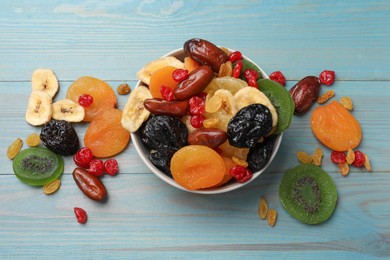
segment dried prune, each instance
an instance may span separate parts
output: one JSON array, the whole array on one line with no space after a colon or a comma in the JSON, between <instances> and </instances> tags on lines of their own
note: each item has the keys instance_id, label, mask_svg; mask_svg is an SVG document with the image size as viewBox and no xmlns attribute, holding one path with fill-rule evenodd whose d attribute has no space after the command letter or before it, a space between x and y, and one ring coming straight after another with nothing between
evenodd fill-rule
<instances>
[{"instance_id":1,"label":"dried prune","mask_svg":"<svg viewBox=\"0 0 390 260\"><path fill-rule=\"evenodd\" d=\"M270 110L265 106L261 104L252 104L242 108L231 119L228 124L227 128L227 132L229 143L233 146L241 148L249 148L254 146L258 141L262 137L267 135L271 131L272 127L272 116Z\"/></svg>"},{"instance_id":2,"label":"dried prune","mask_svg":"<svg viewBox=\"0 0 390 260\"><path fill-rule=\"evenodd\" d=\"M76 153L80 148L79 139L76 132L71 123L67 122L63 120L51 120L43 126L40 134L40 138L43 144L49 149L55 153L66 156L67 155L72 155Z\"/></svg>"},{"instance_id":3,"label":"dried prune","mask_svg":"<svg viewBox=\"0 0 390 260\"><path fill-rule=\"evenodd\" d=\"M154 151L149 154L149 160L158 168L164 172L170 175L171 175L170 166L170 161L173 155L173 153L165 153L158 151Z\"/></svg>"},{"instance_id":4,"label":"dried prune","mask_svg":"<svg viewBox=\"0 0 390 260\"><path fill-rule=\"evenodd\" d=\"M275 138L274 136L266 138L262 143L257 143L254 147L250 148L249 152L247 157L248 167L252 172L255 172L261 170L267 164L270 159L273 149Z\"/></svg>"}]
</instances>

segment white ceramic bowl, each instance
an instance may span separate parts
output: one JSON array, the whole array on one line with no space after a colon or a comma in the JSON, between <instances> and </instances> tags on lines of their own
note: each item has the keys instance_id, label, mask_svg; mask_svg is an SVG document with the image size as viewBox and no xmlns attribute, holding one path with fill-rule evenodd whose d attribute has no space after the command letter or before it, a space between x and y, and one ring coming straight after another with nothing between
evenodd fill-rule
<instances>
[{"instance_id":1,"label":"white ceramic bowl","mask_svg":"<svg viewBox=\"0 0 390 260\"><path fill-rule=\"evenodd\" d=\"M179 189L193 193L204 194L216 194L228 192L239 188L244 186L250 182L254 180L264 172L268 167L273 160L280 146L282 139L283 133L279 134L275 140L273 150L269 161L264 168L259 171L253 173L253 177L248 181L244 183L238 183L233 179L227 183L219 187L199 190L188 190L176 183L174 179L163 172L153 165L148 158L149 153L149 149L143 145L140 135L140 131L131 134L131 138L137 152L142 160L151 171L162 180L172 186ZM166 56L173 56L183 61L185 56L183 49L178 49L163 55ZM260 70L263 78L268 78L265 72L257 65L256 65ZM137 87L143 84L140 80L135 87ZM255 64L253 61L244 56L244 58Z\"/></svg>"}]
</instances>

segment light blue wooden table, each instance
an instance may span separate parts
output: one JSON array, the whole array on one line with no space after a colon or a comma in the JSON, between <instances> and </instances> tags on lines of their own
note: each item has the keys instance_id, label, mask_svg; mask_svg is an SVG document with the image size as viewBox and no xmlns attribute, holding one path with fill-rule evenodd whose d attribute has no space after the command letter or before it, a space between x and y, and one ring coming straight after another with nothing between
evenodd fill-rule
<instances>
[{"instance_id":1,"label":"light blue wooden table","mask_svg":"<svg viewBox=\"0 0 390 260\"><path fill-rule=\"evenodd\" d=\"M149 1L6 1L1 2L0 18L0 258L78 259L163 258L235 259L239 258L354 259L390 258L390 143L389 139L390 57L390 2L386 0L370 1L229 1L185 1L179 0ZM64 97L68 86L80 76L89 75L106 80L114 88L121 83L136 84L135 74L143 65L165 53L181 47L185 40L195 37L200 37L221 45L240 50L255 61L268 73L281 69L288 79L287 88L291 88L296 81L308 75L317 75L324 69L336 70L338 81L331 87L336 93L336 99L348 94L355 104L354 114L363 127L363 141L359 148L371 157L373 173L352 167L349 177L342 177L329 157L331 151L324 148L323 168L328 172L336 183L339 199L335 213L327 223L316 226L304 225L290 216L281 206L278 196L279 182L286 170L298 164L295 154L298 150L312 152L320 145L311 132L309 124L310 113L300 117L295 116L290 129L286 131L280 150L270 168L256 180L243 188L226 194L203 196L180 191L166 184L151 173L141 161L132 144L117 158L120 164L120 174L115 177L105 176L103 180L110 194L107 203L95 203L81 194L71 176L74 165L71 158L67 158L60 191L50 196L44 195L41 189L28 186L20 182L13 174L12 163L6 156L6 148L17 137L24 139L31 133L41 131L24 122L24 113L31 88L30 81L32 70L44 67L54 69L62 86L56 98ZM265 196L269 203L279 214L276 226L272 228L257 216L259 196ZM76 222L73 212L75 206L86 208L89 214L88 224L82 226ZM76 129L81 137L85 134L86 126L77 125ZM118 107L123 108L128 97L119 97Z\"/></svg>"}]
</instances>

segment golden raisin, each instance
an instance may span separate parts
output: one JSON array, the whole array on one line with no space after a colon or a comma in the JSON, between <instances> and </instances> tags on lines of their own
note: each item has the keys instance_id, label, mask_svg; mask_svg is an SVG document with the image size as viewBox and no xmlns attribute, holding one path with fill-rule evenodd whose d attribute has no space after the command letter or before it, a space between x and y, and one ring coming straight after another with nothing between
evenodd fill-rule
<instances>
[{"instance_id":1,"label":"golden raisin","mask_svg":"<svg viewBox=\"0 0 390 260\"><path fill-rule=\"evenodd\" d=\"M341 98L340 101L340 102L346 109L351 110L353 109L353 105L352 100L347 96L345 96Z\"/></svg>"},{"instance_id":2,"label":"golden raisin","mask_svg":"<svg viewBox=\"0 0 390 260\"><path fill-rule=\"evenodd\" d=\"M311 164L313 160L313 158L305 152L301 151L298 151L297 153L297 157L298 161L302 163L303 164Z\"/></svg>"},{"instance_id":3,"label":"golden raisin","mask_svg":"<svg viewBox=\"0 0 390 260\"><path fill-rule=\"evenodd\" d=\"M355 154L352 149L348 149L346 158L347 164L352 164L355 159Z\"/></svg>"},{"instance_id":4,"label":"golden raisin","mask_svg":"<svg viewBox=\"0 0 390 260\"><path fill-rule=\"evenodd\" d=\"M274 226L276 223L277 215L277 211L274 209L270 209L267 214L267 219L268 223L270 226Z\"/></svg>"},{"instance_id":5,"label":"golden raisin","mask_svg":"<svg viewBox=\"0 0 390 260\"><path fill-rule=\"evenodd\" d=\"M49 195L55 192L60 188L61 182L59 179L57 179L43 186L43 190L44 194Z\"/></svg>"},{"instance_id":6,"label":"golden raisin","mask_svg":"<svg viewBox=\"0 0 390 260\"><path fill-rule=\"evenodd\" d=\"M365 158L365 162L364 165L367 170L367 171L371 172L372 168L371 170L371 164L368 156L366 155L368 154L364 154Z\"/></svg>"},{"instance_id":7,"label":"golden raisin","mask_svg":"<svg viewBox=\"0 0 390 260\"><path fill-rule=\"evenodd\" d=\"M18 138L13 142L12 142L10 146L9 146L7 150L7 154L8 158L12 160L20 151L23 145L23 141L19 138Z\"/></svg>"},{"instance_id":8,"label":"golden raisin","mask_svg":"<svg viewBox=\"0 0 390 260\"><path fill-rule=\"evenodd\" d=\"M264 198L262 197L261 196L259 205L258 210L258 214L261 219L266 219L268 212L268 204Z\"/></svg>"},{"instance_id":9,"label":"golden raisin","mask_svg":"<svg viewBox=\"0 0 390 260\"><path fill-rule=\"evenodd\" d=\"M349 173L349 165L346 163L339 163L338 166L340 172L342 176L347 176Z\"/></svg>"},{"instance_id":10,"label":"golden raisin","mask_svg":"<svg viewBox=\"0 0 390 260\"><path fill-rule=\"evenodd\" d=\"M320 104L326 103L327 101L333 97L334 97L335 93L333 90L330 90L326 92L317 99L317 102Z\"/></svg>"},{"instance_id":11,"label":"golden raisin","mask_svg":"<svg viewBox=\"0 0 390 260\"><path fill-rule=\"evenodd\" d=\"M125 95L129 93L130 93L131 90L129 85L125 83L121 84L117 87L117 93L120 95Z\"/></svg>"},{"instance_id":12,"label":"golden raisin","mask_svg":"<svg viewBox=\"0 0 390 260\"><path fill-rule=\"evenodd\" d=\"M319 146L315 151L312 156L312 162L314 165L321 166L322 159L323 155L323 152L321 148Z\"/></svg>"},{"instance_id":13,"label":"golden raisin","mask_svg":"<svg viewBox=\"0 0 390 260\"><path fill-rule=\"evenodd\" d=\"M39 134L35 133L33 133L29 135L26 139L26 144L31 147L34 147L39 145L40 143L40 138Z\"/></svg>"},{"instance_id":14,"label":"golden raisin","mask_svg":"<svg viewBox=\"0 0 390 260\"><path fill-rule=\"evenodd\" d=\"M233 70L232 66L232 62L230 61L228 61L224 63L220 66L220 68L218 73L218 77L231 76L232 74L232 70Z\"/></svg>"},{"instance_id":15,"label":"golden raisin","mask_svg":"<svg viewBox=\"0 0 390 260\"><path fill-rule=\"evenodd\" d=\"M245 167L245 168L248 167L248 162L239 158L235 156L234 157L233 155L232 160L236 165L239 165Z\"/></svg>"}]
</instances>

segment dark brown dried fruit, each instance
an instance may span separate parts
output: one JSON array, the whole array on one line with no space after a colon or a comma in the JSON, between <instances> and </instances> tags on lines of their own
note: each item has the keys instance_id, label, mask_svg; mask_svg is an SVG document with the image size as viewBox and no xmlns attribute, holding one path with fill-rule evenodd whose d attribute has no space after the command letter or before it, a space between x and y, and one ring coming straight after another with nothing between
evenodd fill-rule
<instances>
[{"instance_id":1,"label":"dark brown dried fruit","mask_svg":"<svg viewBox=\"0 0 390 260\"><path fill-rule=\"evenodd\" d=\"M318 99L320 91L320 87L321 85L320 81L317 77L313 76L307 76L299 81L295 86L290 89L290 93L292 97L293 101L295 105L295 114L303 113L309 110L313 103Z\"/></svg>"},{"instance_id":2,"label":"dark brown dried fruit","mask_svg":"<svg viewBox=\"0 0 390 260\"><path fill-rule=\"evenodd\" d=\"M81 191L87 196L92 199L97 201L101 201L105 199L107 195L107 193L106 189L104 185L99 178L93 175L93 174L82 168L75 168L72 174L75 181Z\"/></svg>"}]
</instances>

